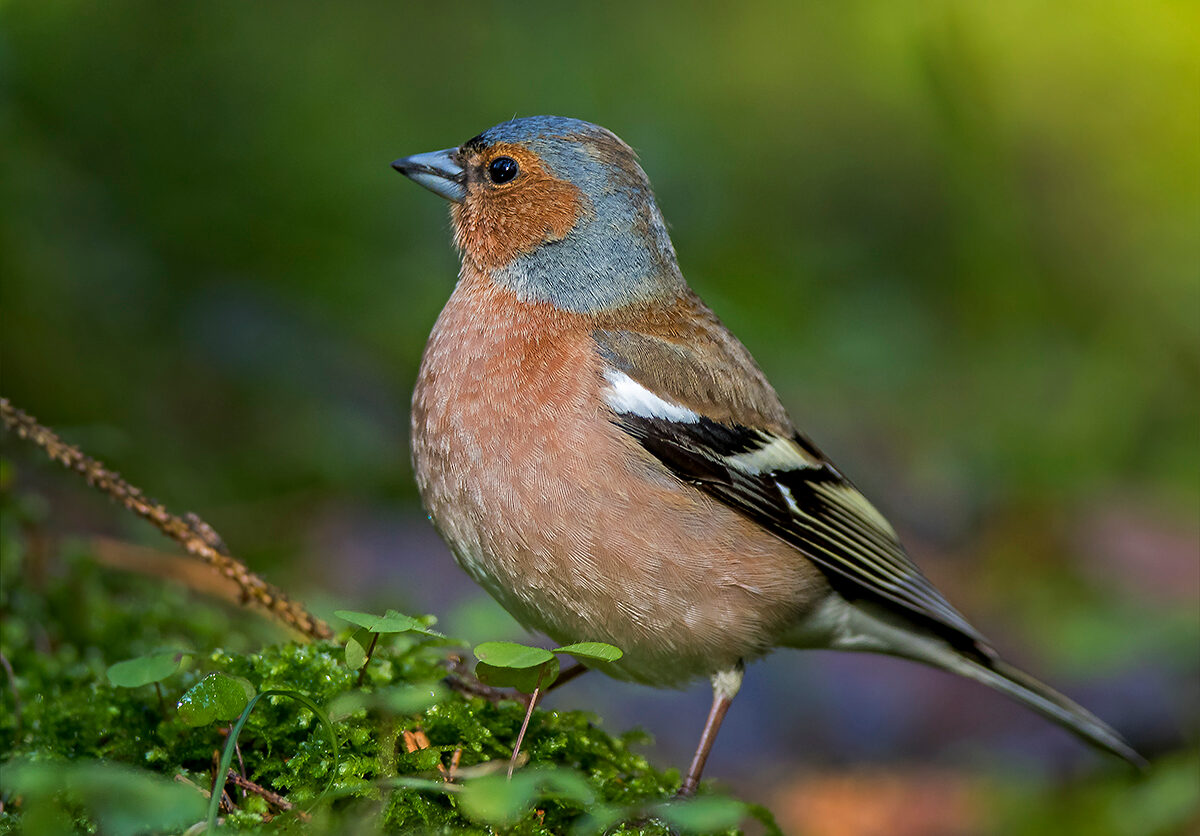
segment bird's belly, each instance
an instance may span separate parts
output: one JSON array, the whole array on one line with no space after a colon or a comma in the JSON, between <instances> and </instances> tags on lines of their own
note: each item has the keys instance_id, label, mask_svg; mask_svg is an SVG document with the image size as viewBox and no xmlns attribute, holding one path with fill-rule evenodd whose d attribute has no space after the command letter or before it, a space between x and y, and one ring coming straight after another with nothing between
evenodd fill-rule
<instances>
[{"instance_id":1,"label":"bird's belly","mask_svg":"<svg viewBox=\"0 0 1200 836\"><path fill-rule=\"evenodd\" d=\"M589 336L554 335L554 355L538 355L517 328L507 328L466 362L452 348L457 338L440 322L430 342L414 394L413 455L419 489L432 518L463 568L523 624L563 643L588 640L610 642L626 653L610 674L658 685L677 685L765 653L821 592L825 581L788 546L722 504L672 476L613 424L593 395L601 379Z\"/></svg>"}]
</instances>

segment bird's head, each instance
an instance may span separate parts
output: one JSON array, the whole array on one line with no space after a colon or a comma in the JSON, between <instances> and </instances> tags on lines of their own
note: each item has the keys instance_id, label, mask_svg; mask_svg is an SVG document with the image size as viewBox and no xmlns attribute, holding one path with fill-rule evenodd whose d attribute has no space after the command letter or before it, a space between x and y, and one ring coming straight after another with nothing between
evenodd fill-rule
<instances>
[{"instance_id":1,"label":"bird's head","mask_svg":"<svg viewBox=\"0 0 1200 836\"><path fill-rule=\"evenodd\" d=\"M455 239L466 263L530 301L550 302L566 310L589 312L678 295L684 287L672 246L648 180L631 148L610 131L586 121L539 115L501 123L456 148L411 156L393 162L394 168L452 203Z\"/></svg>"}]
</instances>

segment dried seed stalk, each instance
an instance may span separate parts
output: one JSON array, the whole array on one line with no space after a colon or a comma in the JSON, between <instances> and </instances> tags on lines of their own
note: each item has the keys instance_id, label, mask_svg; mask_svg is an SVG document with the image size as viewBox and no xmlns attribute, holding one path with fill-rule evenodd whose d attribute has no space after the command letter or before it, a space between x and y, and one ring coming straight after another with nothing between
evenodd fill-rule
<instances>
[{"instance_id":1,"label":"dried seed stalk","mask_svg":"<svg viewBox=\"0 0 1200 836\"><path fill-rule=\"evenodd\" d=\"M248 569L243 563L232 557L216 532L193 513L180 518L124 480L120 475L66 442L25 412L13 406L7 398L0 398L0 415L6 428L42 449L48 457L81 475L90 485L112 497L130 511L148 521L169 537L175 540L190 554L203 560L220 574L234 581L242 591L243 601L255 604L289 627L312 639L322 639L331 637L331 629L301 605Z\"/></svg>"}]
</instances>

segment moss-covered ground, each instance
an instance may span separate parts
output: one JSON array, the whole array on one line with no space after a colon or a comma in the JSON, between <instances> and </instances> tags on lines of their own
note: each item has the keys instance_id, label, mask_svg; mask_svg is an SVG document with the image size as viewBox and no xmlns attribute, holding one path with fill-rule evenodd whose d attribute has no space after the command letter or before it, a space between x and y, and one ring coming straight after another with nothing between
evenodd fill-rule
<instances>
[{"instance_id":1,"label":"moss-covered ground","mask_svg":"<svg viewBox=\"0 0 1200 836\"><path fill-rule=\"evenodd\" d=\"M0 760L3 770L0 834L71 832L100 833L199 832L219 753L225 746L230 722L188 725L176 707L181 696L213 671L246 679L255 690L297 693L323 708L339 739L335 755L323 720L288 695L261 698L238 736L234 770L263 792L227 785L228 803L221 811L221 828L245 833L509 833L513 834L731 832L750 815L769 820L767 813L711 794L680 808L669 803L680 776L654 769L637 750L641 732L611 733L597 717L580 712L535 710L522 749L529 756L511 783L503 777L525 710L518 700L488 701L444 686L452 640L412 634L381 636L362 683L346 663L343 643L285 641L280 630L250 611L203 598L176 583L101 568L82 544L53 548L27 535L31 508L10 496L4 499L0 567L0 649L11 670L0 693ZM105 671L116 662L162 650L189 650L181 669L157 683L127 689L110 684Z\"/></svg>"}]
</instances>

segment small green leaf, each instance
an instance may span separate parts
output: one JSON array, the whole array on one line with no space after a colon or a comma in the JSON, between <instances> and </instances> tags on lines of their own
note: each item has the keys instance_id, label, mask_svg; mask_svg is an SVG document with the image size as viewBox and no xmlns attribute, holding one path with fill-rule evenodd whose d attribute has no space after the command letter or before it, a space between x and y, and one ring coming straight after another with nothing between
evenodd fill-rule
<instances>
[{"instance_id":1,"label":"small green leaf","mask_svg":"<svg viewBox=\"0 0 1200 836\"><path fill-rule=\"evenodd\" d=\"M585 808L595 803L595 797L586 779L574 771L563 769L534 768L520 771L509 781L502 775L487 776L466 783L458 797L460 805L467 816L478 821L500 825L511 824L532 808L534 800L549 798L570 802Z\"/></svg>"},{"instance_id":2,"label":"small green leaf","mask_svg":"<svg viewBox=\"0 0 1200 836\"><path fill-rule=\"evenodd\" d=\"M345 692L335 697L327 706L327 712L332 722L339 723L351 717L358 712L372 706L372 694L361 690Z\"/></svg>"},{"instance_id":3,"label":"small green leaf","mask_svg":"<svg viewBox=\"0 0 1200 836\"><path fill-rule=\"evenodd\" d=\"M449 695L445 686L439 680L422 684L405 685L381 689L373 695L381 708L397 714L413 714L423 712L435 705L445 701Z\"/></svg>"},{"instance_id":4,"label":"small green leaf","mask_svg":"<svg viewBox=\"0 0 1200 836\"><path fill-rule=\"evenodd\" d=\"M512 687L524 693L531 693L538 688L546 689L557 679L559 672L559 664L552 656L550 661L528 668L497 667L485 662L478 662L475 669L475 675L482 683L494 687Z\"/></svg>"},{"instance_id":5,"label":"small green leaf","mask_svg":"<svg viewBox=\"0 0 1200 836\"><path fill-rule=\"evenodd\" d=\"M53 760L35 762L17 760L4 765L5 792L25 798L24 807L32 813L24 823L26 833L65 832L40 829L51 821L56 808L65 802L81 805L94 820L99 832L116 836L129 836L150 832L178 832L203 814L204 801L193 789L151 773L110 762L87 760L68 762Z\"/></svg>"},{"instance_id":6,"label":"small green leaf","mask_svg":"<svg viewBox=\"0 0 1200 836\"><path fill-rule=\"evenodd\" d=\"M372 786L378 789L394 789L398 788L411 789L438 794L448 795L455 794L461 791L463 785L448 783L442 780L437 780L397 776L398 777L382 778L372 782Z\"/></svg>"},{"instance_id":7,"label":"small green leaf","mask_svg":"<svg viewBox=\"0 0 1200 836\"><path fill-rule=\"evenodd\" d=\"M374 692L352 691L338 695L328 706L328 714L333 722L339 722L351 716L361 709L376 709L388 714L412 714L419 713L445 700L447 695L447 690L439 681L415 685L406 685L380 689Z\"/></svg>"},{"instance_id":8,"label":"small green leaf","mask_svg":"<svg viewBox=\"0 0 1200 836\"><path fill-rule=\"evenodd\" d=\"M176 650L150 654L116 663L108 667L105 675L113 686L125 688L135 688L161 681L176 673L182 666L187 652Z\"/></svg>"},{"instance_id":9,"label":"small green leaf","mask_svg":"<svg viewBox=\"0 0 1200 836\"><path fill-rule=\"evenodd\" d=\"M388 634L393 633L414 632L432 636L444 636L439 632L428 628L422 620L400 613L394 610L389 610L382 616L374 614L347 610L337 610L334 614L340 618L374 633Z\"/></svg>"},{"instance_id":10,"label":"small green leaf","mask_svg":"<svg viewBox=\"0 0 1200 836\"><path fill-rule=\"evenodd\" d=\"M463 811L469 818L490 824L501 825L512 823L531 807L536 788L534 784L518 774L511 782L502 775L494 775L477 779L466 784L458 797L458 802Z\"/></svg>"},{"instance_id":11,"label":"small green leaf","mask_svg":"<svg viewBox=\"0 0 1200 836\"><path fill-rule=\"evenodd\" d=\"M553 649L555 653L567 653L577 658L605 662L613 662L623 658L623 651L613 645L601 642L579 642Z\"/></svg>"},{"instance_id":12,"label":"small green leaf","mask_svg":"<svg viewBox=\"0 0 1200 836\"><path fill-rule=\"evenodd\" d=\"M185 724L195 727L206 725L215 721L229 722L238 718L255 694L255 689L247 680L219 672L210 674L186 692L178 702L178 715Z\"/></svg>"},{"instance_id":13,"label":"small green leaf","mask_svg":"<svg viewBox=\"0 0 1200 836\"><path fill-rule=\"evenodd\" d=\"M505 641L481 643L474 650L474 654L480 661L476 667L476 677L483 683L497 687L514 687L525 693L531 693L538 687L546 688L558 677L559 667L556 657L548 650Z\"/></svg>"},{"instance_id":14,"label":"small green leaf","mask_svg":"<svg viewBox=\"0 0 1200 836\"><path fill-rule=\"evenodd\" d=\"M571 801L581 805L590 806L596 802L594 793L587 779L582 775L574 770L559 768L539 769L529 770L524 773L536 776L541 789L540 797Z\"/></svg>"},{"instance_id":15,"label":"small green leaf","mask_svg":"<svg viewBox=\"0 0 1200 836\"><path fill-rule=\"evenodd\" d=\"M554 659L553 654L548 650L505 641L485 642L475 647L474 654L477 659L493 667L510 668L528 668L544 664Z\"/></svg>"},{"instance_id":16,"label":"small green leaf","mask_svg":"<svg viewBox=\"0 0 1200 836\"><path fill-rule=\"evenodd\" d=\"M672 826L684 832L699 833L708 833L734 828L748 815L745 803L729 798L711 796L662 803L651 808L653 814L662 818Z\"/></svg>"},{"instance_id":17,"label":"small green leaf","mask_svg":"<svg viewBox=\"0 0 1200 836\"><path fill-rule=\"evenodd\" d=\"M593 836L597 834L607 833L615 824L637 816L630 808L606 804L592 804L587 806L587 812L574 823L571 832L573 836Z\"/></svg>"},{"instance_id":18,"label":"small green leaf","mask_svg":"<svg viewBox=\"0 0 1200 836\"><path fill-rule=\"evenodd\" d=\"M352 670L359 670L367 663L367 650L375 634L365 629L360 629L350 636L345 647L345 660L348 667Z\"/></svg>"}]
</instances>

